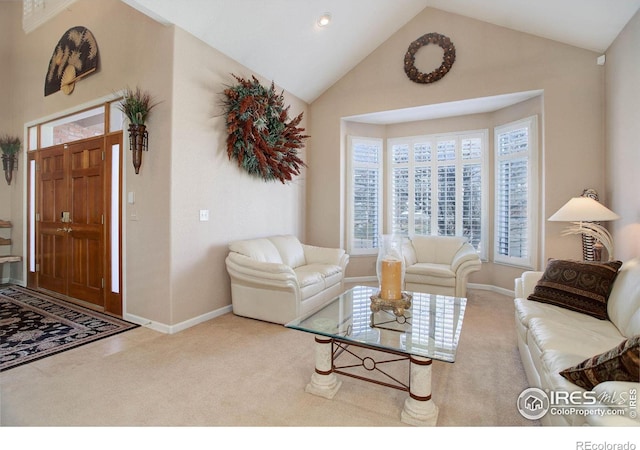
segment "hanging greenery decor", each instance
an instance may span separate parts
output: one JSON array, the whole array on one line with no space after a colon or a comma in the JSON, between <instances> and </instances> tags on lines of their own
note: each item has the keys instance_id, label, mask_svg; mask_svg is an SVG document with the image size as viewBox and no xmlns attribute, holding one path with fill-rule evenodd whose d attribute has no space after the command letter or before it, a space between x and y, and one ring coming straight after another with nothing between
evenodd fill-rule
<instances>
[{"instance_id":1,"label":"hanging greenery decor","mask_svg":"<svg viewBox=\"0 0 640 450\"><path fill-rule=\"evenodd\" d=\"M236 159L239 167L244 168L249 174L261 177L266 181L280 180L283 184L299 174L301 168L306 165L298 156L298 150L304 146L304 139L310 137L302 134L304 128L298 128L303 116L303 112L290 121L288 115L289 106L285 107L283 94L276 93L273 82L269 88L262 86L254 75L250 81L234 75L233 76L239 83L224 90L223 105L225 109L228 136L227 141L227 151L229 159Z\"/></svg>"},{"instance_id":2,"label":"hanging greenery decor","mask_svg":"<svg viewBox=\"0 0 640 450\"><path fill-rule=\"evenodd\" d=\"M0 136L0 150L2 154L2 163L6 181L10 186L12 179L14 170L17 170L18 166L18 161L17 154L20 150L21 146L20 138L11 136L5 134L5 135Z\"/></svg>"},{"instance_id":3,"label":"hanging greenery decor","mask_svg":"<svg viewBox=\"0 0 640 450\"><path fill-rule=\"evenodd\" d=\"M146 121L152 109L158 104L149 92L143 90L139 87L132 89L127 87L124 92L123 97L118 105L118 109L129 119L129 137L130 149L132 152L132 160L136 175L139 173L142 162L142 151L148 151L148 132L146 128Z\"/></svg>"}]
</instances>

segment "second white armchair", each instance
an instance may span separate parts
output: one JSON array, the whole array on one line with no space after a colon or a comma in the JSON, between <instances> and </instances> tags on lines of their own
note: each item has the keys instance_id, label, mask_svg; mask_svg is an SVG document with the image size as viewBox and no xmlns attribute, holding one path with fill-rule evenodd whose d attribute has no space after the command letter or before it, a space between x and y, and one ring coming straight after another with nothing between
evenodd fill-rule
<instances>
[{"instance_id":1,"label":"second white armchair","mask_svg":"<svg viewBox=\"0 0 640 450\"><path fill-rule=\"evenodd\" d=\"M467 278L470 273L481 269L481 260L475 248L464 237L444 236L414 236L403 245L403 253L406 267L405 276L405 289L409 291L448 295L458 297L466 297Z\"/></svg>"}]
</instances>

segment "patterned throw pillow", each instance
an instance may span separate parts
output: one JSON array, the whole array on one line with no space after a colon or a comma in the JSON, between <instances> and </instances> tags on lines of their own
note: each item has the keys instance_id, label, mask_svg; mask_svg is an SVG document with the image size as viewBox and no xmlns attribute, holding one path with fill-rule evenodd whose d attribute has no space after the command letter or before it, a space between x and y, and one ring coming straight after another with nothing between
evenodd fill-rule
<instances>
[{"instance_id":1,"label":"patterned throw pillow","mask_svg":"<svg viewBox=\"0 0 640 450\"><path fill-rule=\"evenodd\" d=\"M543 275L535 287L533 293L527 298L531 300L551 304L590 315L599 319L607 319L607 303L612 286L619 269L622 265L622 261L596 262L584 262L569 260L560 260L550 259Z\"/></svg>"},{"instance_id":2,"label":"patterned throw pillow","mask_svg":"<svg viewBox=\"0 0 640 450\"><path fill-rule=\"evenodd\" d=\"M640 335L636 335L624 341L616 347L604 353L589 358L575 366L566 369L560 372L563 377L575 384L585 389L590 390L599 383L606 381L640 381Z\"/></svg>"}]
</instances>

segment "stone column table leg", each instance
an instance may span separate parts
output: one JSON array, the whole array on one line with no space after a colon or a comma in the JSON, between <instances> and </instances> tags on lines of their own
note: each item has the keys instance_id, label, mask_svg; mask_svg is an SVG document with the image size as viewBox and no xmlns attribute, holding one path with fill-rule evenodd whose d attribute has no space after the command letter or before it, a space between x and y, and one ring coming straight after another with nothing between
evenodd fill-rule
<instances>
[{"instance_id":1,"label":"stone column table leg","mask_svg":"<svg viewBox=\"0 0 640 450\"><path fill-rule=\"evenodd\" d=\"M340 387L342 382L338 378L333 372L332 355L332 339L318 336L315 339L316 344L315 357L315 371L312 375L311 380L306 386L305 391L312 394L329 399L332 399Z\"/></svg>"},{"instance_id":2,"label":"stone column table leg","mask_svg":"<svg viewBox=\"0 0 640 450\"><path fill-rule=\"evenodd\" d=\"M401 414L401 421L408 424L416 426L436 426L438 415L438 409L431 398L431 371L432 359L410 355L410 395L405 401L403 410Z\"/></svg>"}]
</instances>

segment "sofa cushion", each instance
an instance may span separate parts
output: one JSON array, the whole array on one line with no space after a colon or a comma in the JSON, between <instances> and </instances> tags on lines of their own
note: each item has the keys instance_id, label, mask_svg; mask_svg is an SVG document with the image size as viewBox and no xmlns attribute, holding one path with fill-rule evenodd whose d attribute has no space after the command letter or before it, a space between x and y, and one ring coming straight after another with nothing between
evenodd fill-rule
<instances>
[{"instance_id":1,"label":"sofa cushion","mask_svg":"<svg viewBox=\"0 0 640 450\"><path fill-rule=\"evenodd\" d=\"M545 379L544 387L558 391L562 390L567 392L583 390L583 388L576 385L559 373L566 368L577 364L584 360L584 356L576 354L553 350L548 350L539 356L539 361L540 371Z\"/></svg>"},{"instance_id":2,"label":"sofa cushion","mask_svg":"<svg viewBox=\"0 0 640 450\"><path fill-rule=\"evenodd\" d=\"M527 327L529 327L529 323L531 319L544 317L555 318L561 320L573 320L577 317L579 319L584 318L583 314L575 311L569 310L560 306L538 302L521 298L516 298L514 301L515 313L517 320Z\"/></svg>"},{"instance_id":3,"label":"sofa cushion","mask_svg":"<svg viewBox=\"0 0 640 450\"><path fill-rule=\"evenodd\" d=\"M625 340L615 347L603 353L599 354L587 359L576 365L568 368L560 372L561 375L575 384L589 390L598 384L605 381L640 381L640 334Z\"/></svg>"},{"instance_id":4,"label":"sofa cushion","mask_svg":"<svg viewBox=\"0 0 640 450\"><path fill-rule=\"evenodd\" d=\"M452 271L450 266L446 264L424 263L415 263L405 269L405 274L414 274L424 276L432 276L444 278L455 278L455 273Z\"/></svg>"},{"instance_id":5,"label":"sofa cushion","mask_svg":"<svg viewBox=\"0 0 640 450\"><path fill-rule=\"evenodd\" d=\"M256 238L258 239L243 240L232 242L228 245L230 250L241 254L260 262L266 262L283 264L283 262L277 248L275 246L269 239L263 238Z\"/></svg>"},{"instance_id":6,"label":"sofa cushion","mask_svg":"<svg viewBox=\"0 0 640 450\"><path fill-rule=\"evenodd\" d=\"M318 284L324 289L324 283L322 277L317 271L309 270L307 266L302 266L294 270L294 272L298 281L298 285L302 288L312 285Z\"/></svg>"},{"instance_id":7,"label":"sofa cushion","mask_svg":"<svg viewBox=\"0 0 640 450\"><path fill-rule=\"evenodd\" d=\"M604 263L551 259L532 293L527 299L557 305L601 319L607 319L607 301L619 268L623 264L619 261L612 261Z\"/></svg>"},{"instance_id":8,"label":"sofa cushion","mask_svg":"<svg viewBox=\"0 0 640 450\"><path fill-rule=\"evenodd\" d=\"M432 288L439 287L455 288L455 283L456 279L453 277L445 277L426 275L420 275L406 272L405 277L405 283L413 286L406 288L416 290L419 292L426 292L438 294L444 294L443 292L438 291ZM419 286L426 287L428 288L424 291L420 290ZM452 294L445 294L447 295L454 295Z\"/></svg>"},{"instance_id":9,"label":"sofa cushion","mask_svg":"<svg viewBox=\"0 0 640 450\"><path fill-rule=\"evenodd\" d=\"M535 345L543 352L552 349L563 353L579 355L583 359L611 348L624 339L615 326L611 322L576 313L574 318L566 316L555 316L530 318L529 327L528 345Z\"/></svg>"},{"instance_id":10,"label":"sofa cushion","mask_svg":"<svg viewBox=\"0 0 640 450\"><path fill-rule=\"evenodd\" d=\"M325 288L325 283L321 274L308 266L299 266L298 268L294 269L300 290L301 300L304 300L324 290Z\"/></svg>"},{"instance_id":11,"label":"sofa cushion","mask_svg":"<svg viewBox=\"0 0 640 450\"><path fill-rule=\"evenodd\" d=\"M284 264L289 266L295 269L295 268L306 264L303 247L299 240L295 236L288 235L284 236L275 236L268 238L276 247Z\"/></svg>"},{"instance_id":12,"label":"sofa cushion","mask_svg":"<svg viewBox=\"0 0 640 450\"><path fill-rule=\"evenodd\" d=\"M623 335L627 337L640 334L640 258L636 258L624 262L618 273L610 295L607 307L609 319L613 322Z\"/></svg>"},{"instance_id":13,"label":"sofa cushion","mask_svg":"<svg viewBox=\"0 0 640 450\"><path fill-rule=\"evenodd\" d=\"M324 278L331 277L332 275L341 274L342 270L340 266L329 264L325 264L315 263L313 264L309 264L305 266L300 268L306 270L318 273Z\"/></svg>"},{"instance_id":14,"label":"sofa cushion","mask_svg":"<svg viewBox=\"0 0 640 450\"><path fill-rule=\"evenodd\" d=\"M426 262L450 265L456 252L468 241L465 237L443 236L414 236L411 241L415 251L416 258L418 262Z\"/></svg>"}]
</instances>

